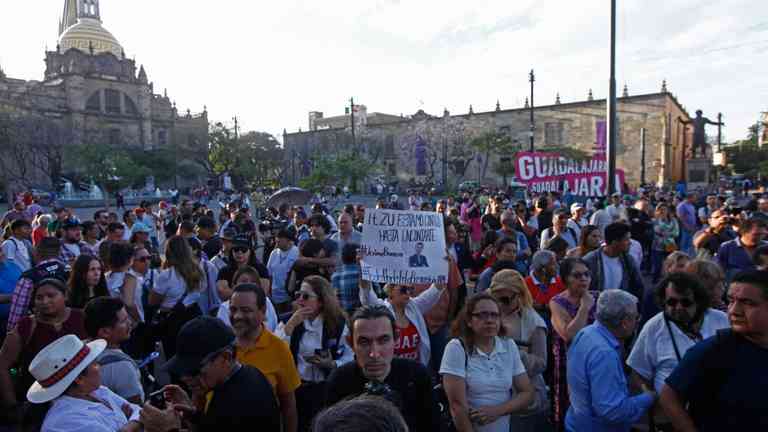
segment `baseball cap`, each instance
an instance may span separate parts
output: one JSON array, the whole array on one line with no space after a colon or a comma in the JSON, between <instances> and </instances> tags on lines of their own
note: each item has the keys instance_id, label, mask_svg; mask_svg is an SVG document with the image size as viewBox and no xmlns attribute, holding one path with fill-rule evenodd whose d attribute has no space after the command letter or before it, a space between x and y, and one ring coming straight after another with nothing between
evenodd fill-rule
<instances>
[{"instance_id":1,"label":"baseball cap","mask_svg":"<svg viewBox=\"0 0 768 432\"><path fill-rule=\"evenodd\" d=\"M216 225L213 219L208 217L202 217L198 219L197 223L197 227L204 229L215 229Z\"/></svg>"},{"instance_id":2,"label":"baseball cap","mask_svg":"<svg viewBox=\"0 0 768 432\"><path fill-rule=\"evenodd\" d=\"M233 346L235 339L233 331L225 324L217 318L202 316L187 322L180 330L176 338L176 353L161 369L182 376L196 375L200 368L202 361L209 355L228 347Z\"/></svg>"},{"instance_id":3,"label":"baseball cap","mask_svg":"<svg viewBox=\"0 0 768 432\"><path fill-rule=\"evenodd\" d=\"M140 222L136 222L131 229L132 234L133 233L151 233L151 229L145 224Z\"/></svg>"},{"instance_id":4,"label":"baseball cap","mask_svg":"<svg viewBox=\"0 0 768 432\"><path fill-rule=\"evenodd\" d=\"M67 229L80 228L81 226L81 222L76 218L69 218L62 223L62 229L66 230Z\"/></svg>"},{"instance_id":5,"label":"baseball cap","mask_svg":"<svg viewBox=\"0 0 768 432\"><path fill-rule=\"evenodd\" d=\"M583 204L579 203L573 203L570 208L571 213L573 213L577 211L578 210L583 209L585 208Z\"/></svg>"},{"instance_id":6,"label":"baseball cap","mask_svg":"<svg viewBox=\"0 0 768 432\"><path fill-rule=\"evenodd\" d=\"M223 231L220 237L225 240L230 240L230 241L234 240L238 233L237 229L230 227L226 227Z\"/></svg>"},{"instance_id":7,"label":"baseball cap","mask_svg":"<svg viewBox=\"0 0 768 432\"><path fill-rule=\"evenodd\" d=\"M246 247L250 248L251 247L251 243L250 238L248 235L244 234L238 234L234 237L233 242L233 246L235 247L239 246L242 247Z\"/></svg>"}]
</instances>

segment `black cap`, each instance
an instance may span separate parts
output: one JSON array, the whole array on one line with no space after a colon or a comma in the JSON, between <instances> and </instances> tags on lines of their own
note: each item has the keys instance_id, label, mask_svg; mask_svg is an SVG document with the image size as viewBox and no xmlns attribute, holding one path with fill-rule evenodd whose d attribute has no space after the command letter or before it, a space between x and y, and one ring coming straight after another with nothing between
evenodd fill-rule
<instances>
[{"instance_id":1,"label":"black cap","mask_svg":"<svg viewBox=\"0 0 768 432\"><path fill-rule=\"evenodd\" d=\"M238 231L236 228L232 227L228 227L224 229L222 233L221 238L225 240L234 240L237 235L238 235Z\"/></svg>"},{"instance_id":2,"label":"black cap","mask_svg":"<svg viewBox=\"0 0 768 432\"><path fill-rule=\"evenodd\" d=\"M238 247L236 246L252 248L251 247L251 243L250 238L247 234L239 234L234 237L233 242L233 247Z\"/></svg>"},{"instance_id":3,"label":"black cap","mask_svg":"<svg viewBox=\"0 0 768 432\"><path fill-rule=\"evenodd\" d=\"M62 229L66 230L67 229L79 228L81 227L81 223L78 219L74 218L69 218L62 223Z\"/></svg>"},{"instance_id":4,"label":"black cap","mask_svg":"<svg viewBox=\"0 0 768 432\"><path fill-rule=\"evenodd\" d=\"M203 316L194 319L186 323L179 332L176 339L177 353L161 368L179 376L192 375L199 371L201 363L206 356L233 345L235 340L235 336L232 330L217 318Z\"/></svg>"},{"instance_id":5,"label":"black cap","mask_svg":"<svg viewBox=\"0 0 768 432\"><path fill-rule=\"evenodd\" d=\"M209 217L202 217L198 219L197 223L197 227L204 229L215 229L216 225L213 219Z\"/></svg>"}]
</instances>

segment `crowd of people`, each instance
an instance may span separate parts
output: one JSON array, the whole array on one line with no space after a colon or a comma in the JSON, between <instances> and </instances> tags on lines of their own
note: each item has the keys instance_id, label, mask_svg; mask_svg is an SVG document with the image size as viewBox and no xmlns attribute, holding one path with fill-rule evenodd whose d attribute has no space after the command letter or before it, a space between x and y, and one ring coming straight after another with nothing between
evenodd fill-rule
<instances>
[{"instance_id":1,"label":"crowd of people","mask_svg":"<svg viewBox=\"0 0 768 432\"><path fill-rule=\"evenodd\" d=\"M755 194L738 202L715 193L681 195L660 189L584 201L552 193L516 200L501 190L485 190L442 199L413 194L402 205L397 198L378 200L376 207L436 212L444 216L448 272L443 283L413 285L372 283L361 278L360 264L366 205L348 203L336 212L320 204L262 209L267 218L255 222L248 204L236 199L217 212L187 198L176 204L145 202L120 214L101 209L85 222L65 208L45 209L21 198L2 216L3 240L0 249L0 326L4 335L0 352L0 430L41 431L286 431L612 431L707 431L768 429L765 364L768 353L768 197Z\"/></svg>"}]
</instances>

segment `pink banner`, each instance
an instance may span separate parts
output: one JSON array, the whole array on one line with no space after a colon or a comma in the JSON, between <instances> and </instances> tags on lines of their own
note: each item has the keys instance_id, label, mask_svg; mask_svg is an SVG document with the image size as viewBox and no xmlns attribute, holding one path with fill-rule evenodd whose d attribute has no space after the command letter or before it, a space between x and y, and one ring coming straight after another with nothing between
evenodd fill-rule
<instances>
[{"instance_id":1,"label":"pink banner","mask_svg":"<svg viewBox=\"0 0 768 432\"><path fill-rule=\"evenodd\" d=\"M604 155L595 155L590 159L578 161L564 157L557 153L543 152L520 152L515 155L516 180L528 186L529 191L538 193L547 192L557 192L564 193L568 191L575 196L605 196L607 164ZM619 190L623 189L625 176L623 170L616 169L616 183Z\"/></svg>"}]
</instances>

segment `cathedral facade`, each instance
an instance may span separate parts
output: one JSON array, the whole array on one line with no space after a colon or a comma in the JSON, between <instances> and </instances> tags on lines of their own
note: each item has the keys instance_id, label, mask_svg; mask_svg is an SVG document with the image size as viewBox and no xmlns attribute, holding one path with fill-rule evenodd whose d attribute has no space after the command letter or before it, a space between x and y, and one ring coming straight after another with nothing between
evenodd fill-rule
<instances>
[{"instance_id":1,"label":"cathedral facade","mask_svg":"<svg viewBox=\"0 0 768 432\"><path fill-rule=\"evenodd\" d=\"M206 108L194 114L190 110L180 113L166 92L158 95L143 65L138 66L134 60L127 58L123 47L113 35L103 27L99 0L65 0L56 49L45 53L45 72L42 81L16 79L6 76L0 67L0 111L20 116L40 116L56 121L71 143L85 142L90 134L97 133L111 145L132 149L148 151L164 148L173 148L189 164L196 164L207 155L208 131L208 118ZM40 184L37 180L30 184Z\"/></svg>"}]
</instances>

